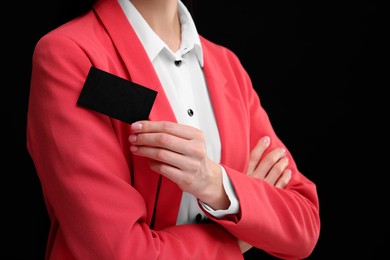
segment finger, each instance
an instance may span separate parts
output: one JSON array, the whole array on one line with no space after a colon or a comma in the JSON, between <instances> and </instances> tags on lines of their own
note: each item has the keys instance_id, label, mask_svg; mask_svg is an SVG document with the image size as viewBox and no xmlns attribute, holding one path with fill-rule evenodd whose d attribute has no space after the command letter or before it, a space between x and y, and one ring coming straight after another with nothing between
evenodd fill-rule
<instances>
[{"instance_id":1,"label":"finger","mask_svg":"<svg viewBox=\"0 0 390 260\"><path fill-rule=\"evenodd\" d=\"M170 165L181 170L197 169L200 165L195 165L197 161L195 160L191 160L191 158L187 156L162 148L145 146L131 146L130 149L135 155L146 157L151 159L165 164Z\"/></svg>"},{"instance_id":2,"label":"finger","mask_svg":"<svg viewBox=\"0 0 390 260\"><path fill-rule=\"evenodd\" d=\"M283 157L275 163L265 177L264 180L268 182L273 186L275 186L275 184L279 178L287 168L288 164L288 157Z\"/></svg>"},{"instance_id":3,"label":"finger","mask_svg":"<svg viewBox=\"0 0 390 260\"><path fill-rule=\"evenodd\" d=\"M283 148L276 148L263 157L257 166L255 170L250 174L250 176L255 177L262 179L266 178L265 177L272 168L276 162L278 162L281 158L285 156L285 149Z\"/></svg>"},{"instance_id":4,"label":"finger","mask_svg":"<svg viewBox=\"0 0 390 260\"><path fill-rule=\"evenodd\" d=\"M275 187L277 187L283 189L288 184L291 179L292 173L290 169L286 169L277 181L275 185Z\"/></svg>"},{"instance_id":5,"label":"finger","mask_svg":"<svg viewBox=\"0 0 390 260\"><path fill-rule=\"evenodd\" d=\"M131 125L133 132L133 134L129 136L129 141L134 145L141 145L159 147L174 151L183 154L194 156L202 157L205 155L206 151L204 143L205 142L204 133L199 129L189 126L166 121L138 121Z\"/></svg>"},{"instance_id":6,"label":"finger","mask_svg":"<svg viewBox=\"0 0 390 260\"><path fill-rule=\"evenodd\" d=\"M130 135L128 139L132 146L142 146L157 147L162 148L173 151L177 153L184 154L189 154L196 155L204 151L197 151L202 146L197 145L198 140L190 140L181 138L170 134L162 133L141 133L135 134Z\"/></svg>"},{"instance_id":7,"label":"finger","mask_svg":"<svg viewBox=\"0 0 390 260\"><path fill-rule=\"evenodd\" d=\"M150 165L150 168L154 171L171 180L177 184L180 188L185 187L185 185L192 182L193 178L192 177L194 176L187 174L183 174L183 171L171 165L159 162L160 161L152 161Z\"/></svg>"},{"instance_id":8,"label":"finger","mask_svg":"<svg viewBox=\"0 0 390 260\"><path fill-rule=\"evenodd\" d=\"M251 152L249 158L249 162L247 171L247 175L248 175L254 172L255 169L260 161L260 159L264 152L266 150L270 143L270 139L267 135L259 140L255 147Z\"/></svg>"},{"instance_id":9,"label":"finger","mask_svg":"<svg viewBox=\"0 0 390 260\"><path fill-rule=\"evenodd\" d=\"M139 121L131 124L131 129L136 133L165 133L169 134L185 139L190 139L203 138L203 134L200 130L190 126L166 121Z\"/></svg>"}]
</instances>

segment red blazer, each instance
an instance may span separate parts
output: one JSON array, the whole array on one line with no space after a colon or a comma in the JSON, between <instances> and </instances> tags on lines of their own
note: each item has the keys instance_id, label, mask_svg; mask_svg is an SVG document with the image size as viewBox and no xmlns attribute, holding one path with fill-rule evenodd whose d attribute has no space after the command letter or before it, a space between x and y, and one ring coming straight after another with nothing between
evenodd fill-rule
<instances>
[{"instance_id":1,"label":"red blazer","mask_svg":"<svg viewBox=\"0 0 390 260\"><path fill-rule=\"evenodd\" d=\"M230 51L201 37L201 42L204 52L204 71L218 126L222 145L221 162L232 182L240 203L240 214L222 219L216 219L209 215L213 222L201 224L175 225L182 193L174 183L149 169L148 160L133 155L129 150L128 137L130 133L130 125L77 105L76 103L90 67L93 66L158 91L157 97L150 115L150 120L176 120L160 82L145 51L116 0L99 0L90 12L54 30L39 40L34 51L27 128L27 146L39 176L51 223L46 259L114 260L145 259L243 259L235 238L240 238L273 255L283 258L305 258L312 252L318 240L320 227L318 198L315 184L301 174L287 148L293 178L285 189L275 188L262 180L245 176L249 152L261 137L268 135L272 140L270 148L285 147L275 133L246 72L235 55Z\"/></svg>"}]
</instances>

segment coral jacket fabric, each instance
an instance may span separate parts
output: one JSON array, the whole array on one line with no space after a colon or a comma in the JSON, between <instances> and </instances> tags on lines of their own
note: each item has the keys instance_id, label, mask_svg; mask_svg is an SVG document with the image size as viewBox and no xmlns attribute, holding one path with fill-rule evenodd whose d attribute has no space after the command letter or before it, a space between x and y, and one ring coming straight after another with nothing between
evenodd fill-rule
<instances>
[{"instance_id":1,"label":"coral jacket fabric","mask_svg":"<svg viewBox=\"0 0 390 260\"><path fill-rule=\"evenodd\" d=\"M209 41L201 36L201 42L204 53L204 72L218 127L222 145L221 164L226 170L236 192L240 205L239 214L218 219L208 215L212 221L200 224L175 225L182 193L178 186L150 169L148 159L135 156L130 152L128 140L131 125L78 105L77 101L91 66L95 67L158 92L148 120L176 121L175 117L160 82L144 49L116 0L98 0L92 10L50 32L39 40L34 51L27 126L27 147L36 168L40 181L51 224L47 245L46 259L120 260L135 259L244 259L237 243L237 237L277 257L288 259L307 257L315 247L320 232L319 207L316 185L301 173L289 151L276 134L247 73L238 59L230 50ZM260 138L267 135L272 139L270 148L285 147L292 172L292 179L285 189L275 188L262 180L249 177L245 175L250 151Z\"/></svg>"}]
</instances>

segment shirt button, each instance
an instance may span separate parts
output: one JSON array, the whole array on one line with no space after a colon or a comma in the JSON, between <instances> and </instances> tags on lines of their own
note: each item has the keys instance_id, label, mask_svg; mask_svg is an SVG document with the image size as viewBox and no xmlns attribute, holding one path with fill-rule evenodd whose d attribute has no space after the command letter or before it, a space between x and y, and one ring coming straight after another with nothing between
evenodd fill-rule
<instances>
[{"instance_id":1,"label":"shirt button","mask_svg":"<svg viewBox=\"0 0 390 260\"><path fill-rule=\"evenodd\" d=\"M188 109L187 111L188 115L192 117L194 113L192 109Z\"/></svg>"},{"instance_id":2,"label":"shirt button","mask_svg":"<svg viewBox=\"0 0 390 260\"><path fill-rule=\"evenodd\" d=\"M195 219L197 223L201 223L202 222L202 218L201 214L197 214Z\"/></svg>"},{"instance_id":3,"label":"shirt button","mask_svg":"<svg viewBox=\"0 0 390 260\"><path fill-rule=\"evenodd\" d=\"M178 67L180 67L182 62L181 60L175 60L175 65Z\"/></svg>"}]
</instances>

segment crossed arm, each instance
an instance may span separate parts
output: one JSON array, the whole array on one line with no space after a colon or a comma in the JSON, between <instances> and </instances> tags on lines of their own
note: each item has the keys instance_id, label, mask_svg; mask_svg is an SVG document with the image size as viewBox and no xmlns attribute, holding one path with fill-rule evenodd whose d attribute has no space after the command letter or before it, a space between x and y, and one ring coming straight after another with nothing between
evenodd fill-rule
<instances>
[{"instance_id":1,"label":"crossed arm","mask_svg":"<svg viewBox=\"0 0 390 260\"><path fill-rule=\"evenodd\" d=\"M220 165L208 158L206 153L205 140L203 132L195 128L189 126L168 122L162 122L141 121L132 124L133 134L129 136L130 150L137 155L147 157L152 159L151 167L153 170L177 183L182 190L190 193L214 209L226 209L229 205L229 200L223 188ZM269 136L261 138L250 154L248 167L246 173L249 177L262 179L271 185L280 188L284 188L291 178L291 170L288 169L288 159L283 148L277 148L266 154L265 153L271 141ZM237 240L243 253L250 249L251 245L241 240Z\"/></svg>"}]
</instances>

